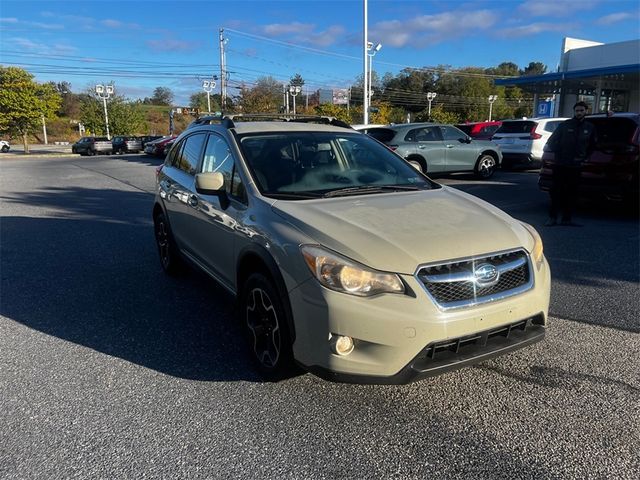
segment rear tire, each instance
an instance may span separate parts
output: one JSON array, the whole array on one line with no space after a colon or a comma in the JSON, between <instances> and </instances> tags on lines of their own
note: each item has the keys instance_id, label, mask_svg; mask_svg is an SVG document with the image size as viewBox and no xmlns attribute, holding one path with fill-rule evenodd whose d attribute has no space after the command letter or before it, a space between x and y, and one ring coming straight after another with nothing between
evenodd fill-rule
<instances>
[{"instance_id":1,"label":"rear tire","mask_svg":"<svg viewBox=\"0 0 640 480\"><path fill-rule=\"evenodd\" d=\"M93 156L97 153L91 149L88 149L87 152L87 156Z\"/></svg>"},{"instance_id":2,"label":"rear tire","mask_svg":"<svg viewBox=\"0 0 640 480\"><path fill-rule=\"evenodd\" d=\"M250 275L244 284L241 294L239 313L240 319L247 338L250 354L258 370L263 374L266 379L274 381L285 378L293 372L293 356L287 314L283 306L283 302L271 278L262 273L257 272Z\"/></svg>"},{"instance_id":3,"label":"rear tire","mask_svg":"<svg viewBox=\"0 0 640 480\"><path fill-rule=\"evenodd\" d=\"M481 155L478 159L475 166L474 171L475 175L479 178L484 179L488 179L494 174L497 167L497 162L493 156L489 155Z\"/></svg>"},{"instance_id":4,"label":"rear tire","mask_svg":"<svg viewBox=\"0 0 640 480\"><path fill-rule=\"evenodd\" d=\"M164 272L171 276L176 276L182 271L183 263L176 245L167 220L164 213L160 212L154 216L154 231L159 254L160 258L160 262Z\"/></svg>"}]
</instances>

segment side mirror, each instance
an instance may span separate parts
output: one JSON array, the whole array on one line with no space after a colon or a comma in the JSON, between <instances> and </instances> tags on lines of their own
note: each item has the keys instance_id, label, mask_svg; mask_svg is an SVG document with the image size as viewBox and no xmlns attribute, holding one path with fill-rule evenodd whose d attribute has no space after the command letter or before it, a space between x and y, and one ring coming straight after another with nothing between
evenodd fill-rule
<instances>
[{"instance_id":1,"label":"side mirror","mask_svg":"<svg viewBox=\"0 0 640 480\"><path fill-rule=\"evenodd\" d=\"M460 140L464 143L468 143L467 144L471 143L472 139L470 136L467 136Z\"/></svg>"},{"instance_id":2,"label":"side mirror","mask_svg":"<svg viewBox=\"0 0 640 480\"><path fill-rule=\"evenodd\" d=\"M204 195L211 195L219 197L220 205L225 210L229 204L229 199L225 190L224 189L224 178L221 172L209 172L207 173L200 173L195 175L195 188L197 193Z\"/></svg>"},{"instance_id":3,"label":"side mirror","mask_svg":"<svg viewBox=\"0 0 640 480\"><path fill-rule=\"evenodd\" d=\"M205 195L219 195L224 192L224 176L219 172L214 172L210 173L200 173L195 175L195 188L198 193Z\"/></svg>"}]
</instances>

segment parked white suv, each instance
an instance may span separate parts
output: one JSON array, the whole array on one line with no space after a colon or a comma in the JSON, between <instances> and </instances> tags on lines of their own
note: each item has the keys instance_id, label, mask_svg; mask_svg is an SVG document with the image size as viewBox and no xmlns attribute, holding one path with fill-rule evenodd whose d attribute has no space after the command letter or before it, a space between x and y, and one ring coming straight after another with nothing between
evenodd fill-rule
<instances>
[{"instance_id":1,"label":"parked white suv","mask_svg":"<svg viewBox=\"0 0 640 480\"><path fill-rule=\"evenodd\" d=\"M0 140L0 150L4 153L8 152L10 150L10 146L9 142L2 140Z\"/></svg>"},{"instance_id":2,"label":"parked white suv","mask_svg":"<svg viewBox=\"0 0 640 480\"><path fill-rule=\"evenodd\" d=\"M505 120L492 137L492 141L500 146L503 154L502 168L523 167L540 167L544 146L559 124L568 118L531 118L518 120Z\"/></svg>"}]
</instances>

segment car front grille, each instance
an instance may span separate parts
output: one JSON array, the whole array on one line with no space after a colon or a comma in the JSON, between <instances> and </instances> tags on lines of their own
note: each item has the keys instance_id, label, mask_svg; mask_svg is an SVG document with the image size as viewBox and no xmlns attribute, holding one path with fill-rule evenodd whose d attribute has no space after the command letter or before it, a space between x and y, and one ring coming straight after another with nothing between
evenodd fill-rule
<instances>
[{"instance_id":1,"label":"car front grille","mask_svg":"<svg viewBox=\"0 0 640 480\"><path fill-rule=\"evenodd\" d=\"M527 253L523 250L516 250L483 257L458 260L440 264L421 266L416 274L418 279L435 303L442 309L460 308L498 300L521 293L533 287L533 278ZM483 269L492 272L497 272L494 278L487 281L482 277Z\"/></svg>"}]
</instances>

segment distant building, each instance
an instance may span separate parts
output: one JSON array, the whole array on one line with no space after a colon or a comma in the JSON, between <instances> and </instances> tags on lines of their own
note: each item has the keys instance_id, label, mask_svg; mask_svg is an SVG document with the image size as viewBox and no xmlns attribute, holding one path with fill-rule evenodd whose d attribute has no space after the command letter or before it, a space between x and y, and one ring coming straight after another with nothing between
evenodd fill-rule
<instances>
[{"instance_id":1,"label":"distant building","mask_svg":"<svg viewBox=\"0 0 640 480\"><path fill-rule=\"evenodd\" d=\"M349 100L349 89L319 89L319 103L323 104L346 105Z\"/></svg>"},{"instance_id":2,"label":"distant building","mask_svg":"<svg viewBox=\"0 0 640 480\"><path fill-rule=\"evenodd\" d=\"M591 113L605 112L610 110L640 112L640 40L635 40L606 44L566 37L563 41L558 71L547 74L495 80L495 85L516 86L534 95L534 115L543 116L561 116L570 117L574 114L572 108L575 102L581 100L589 104Z\"/></svg>"}]
</instances>

